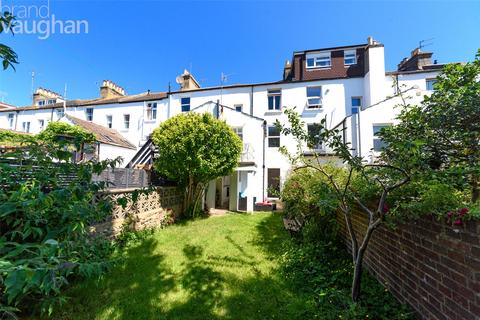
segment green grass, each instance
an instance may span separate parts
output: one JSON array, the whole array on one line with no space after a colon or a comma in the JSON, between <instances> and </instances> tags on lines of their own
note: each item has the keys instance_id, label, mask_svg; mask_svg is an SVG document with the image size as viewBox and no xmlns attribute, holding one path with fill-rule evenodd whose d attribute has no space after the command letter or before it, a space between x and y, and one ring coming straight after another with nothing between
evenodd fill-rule
<instances>
[{"instance_id":1,"label":"green grass","mask_svg":"<svg viewBox=\"0 0 480 320\"><path fill-rule=\"evenodd\" d=\"M79 284L68 291L69 301L54 314L54 319L206 319L309 319L314 305L313 299L287 281L280 271L279 257L283 241L290 241L288 233L284 231L280 216L269 213L235 214L194 221L160 230L135 245L127 248L122 254L124 259L100 280Z\"/></svg>"}]
</instances>

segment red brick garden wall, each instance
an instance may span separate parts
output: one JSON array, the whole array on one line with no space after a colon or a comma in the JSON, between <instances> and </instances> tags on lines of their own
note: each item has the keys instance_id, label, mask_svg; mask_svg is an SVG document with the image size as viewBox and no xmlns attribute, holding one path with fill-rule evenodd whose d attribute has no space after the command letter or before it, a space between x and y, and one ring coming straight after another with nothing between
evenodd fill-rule
<instances>
[{"instance_id":1,"label":"red brick garden wall","mask_svg":"<svg viewBox=\"0 0 480 320\"><path fill-rule=\"evenodd\" d=\"M401 301L410 305L417 312L420 319L451 319L455 320L466 319L480 319L480 223L471 221L460 227L455 228L436 221L430 217L424 217L418 220L398 225L394 231L383 226L375 231L369 245L365 259L366 266L375 277L382 283ZM362 238L367 222L366 216L362 214L355 214L353 218L354 229L357 237ZM341 234L349 250L351 245L344 221L343 216L339 215L338 220L341 225Z\"/></svg>"}]
</instances>

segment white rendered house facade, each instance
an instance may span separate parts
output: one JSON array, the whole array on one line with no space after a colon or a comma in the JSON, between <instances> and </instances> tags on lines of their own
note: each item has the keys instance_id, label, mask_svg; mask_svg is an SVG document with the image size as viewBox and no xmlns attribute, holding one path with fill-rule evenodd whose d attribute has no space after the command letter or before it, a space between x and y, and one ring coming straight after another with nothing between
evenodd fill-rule
<instances>
[{"instance_id":1,"label":"white rendered house facade","mask_svg":"<svg viewBox=\"0 0 480 320\"><path fill-rule=\"evenodd\" d=\"M291 62L285 65L282 80L276 82L233 85L218 87L201 88L192 76L187 72L176 78L182 87L177 91L161 93L146 93L126 96L122 88L109 81L102 83L100 98L88 100L74 100L63 103L58 95L59 102L47 101L40 105L34 100L35 105L8 110L0 110L0 128L37 133L43 129L49 121L58 121L66 111L71 116L93 122L116 130L139 149L144 145L152 131L163 121L182 112L211 112L223 119L242 136L245 148L242 162L233 175L222 180L215 195L207 192L207 203L209 207L225 207L231 210L253 210L254 203L273 198L274 194L269 191L269 186L284 182L292 166L279 151L279 145L295 152L296 144L292 138L280 135L274 127L275 120L286 123L284 108L296 107L306 125L313 125L326 117L329 128L344 123L346 128L346 140L352 144L353 151L369 160L382 143L375 138L375 133L383 126L392 124L398 111L394 107L400 102L398 98L389 98L395 95L394 79L397 79L400 89L410 98L409 103L419 103L432 89L432 83L441 70L441 65L430 63L432 54L414 50L410 58L401 62L397 71L385 72L384 46L370 38L367 44L295 52ZM129 154L112 154L111 157L123 156L127 164L133 156ZM249 161L243 161L249 156Z\"/></svg>"}]
</instances>

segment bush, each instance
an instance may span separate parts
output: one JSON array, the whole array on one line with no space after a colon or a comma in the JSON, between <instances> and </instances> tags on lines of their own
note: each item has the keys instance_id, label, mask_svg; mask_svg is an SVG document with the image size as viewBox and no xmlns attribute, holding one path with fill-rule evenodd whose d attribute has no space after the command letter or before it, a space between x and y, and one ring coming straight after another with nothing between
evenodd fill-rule
<instances>
[{"instance_id":1,"label":"bush","mask_svg":"<svg viewBox=\"0 0 480 320\"><path fill-rule=\"evenodd\" d=\"M353 276L353 265L351 257L346 251L340 248L341 244L332 243L328 244L309 243L291 243L283 255L283 273L300 288L313 295L316 303L316 318L321 319L415 319L408 307L397 302L393 296L374 278L367 273L363 273L362 286L363 295L359 303L352 303L350 295L351 285L351 280Z\"/></svg>"},{"instance_id":2,"label":"bush","mask_svg":"<svg viewBox=\"0 0 480 320\"><path fill-rule=\"evenodd\" d=\"M292 172L285 183L281 194L281 198L285 206L285 214L290 218L296 218L304 222L303 234L306 239L324 240L328 241L335 238L336 234L336 210L338 205L338 201L324 177L312 169L308 168L302 168ZM330 170L335 170L332 166Z\"/></svg>"},{"instance_id":3,"label":"bush","mask_svg":"<svg viewBox=\"0 0 480 320\"><path fill-rule=\"evenodd\" d=\"M111 206L108 202L100 201L94 202L94 195L104 187L104 183L91 182L92 174L102 172L108 165L114 165L116 161L92 162L77 164L71 163L71 154L62 148L31 143L25 147L4 155L13 165L0 163L0 251L0 318L20 312L29 313L37 311L50 313L55 305L63 302L62 290L73 277L89 277L100 274L109 266L108 256L113 250L111 243L101 238L93 238L88 235L88 225L103 218L110 213ZM64 177L74 177L70 181Z\"/></svg>"}]
</instances>

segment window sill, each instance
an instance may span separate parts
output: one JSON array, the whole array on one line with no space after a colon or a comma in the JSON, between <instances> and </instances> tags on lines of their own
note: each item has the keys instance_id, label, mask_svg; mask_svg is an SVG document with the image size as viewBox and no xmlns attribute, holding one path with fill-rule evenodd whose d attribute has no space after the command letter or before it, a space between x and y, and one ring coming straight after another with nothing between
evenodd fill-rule
<instances>
[{"instance_id":1,"label":"window sill","mask_svg":"<svg viewBox=\"0 0 480 320\"><path fill-rule=\"evenodd\" d=\"M129 129L121 129L120 132L125 132L123 133L129 132Z\"/></svg>"},{"instance_id":2,"label":"window sill","mask_svg":"<svg viewBox=\"0 0 480 320\"><path fill-rule=\"evenodd\" d=\"M152 124L156 122L156 119L152 119L154 120L144 120L144 123L148 124Z\"/></svg>"},{"instance_id":3,"label":"window sill","mask_svg":"<svg viewBox=\"0 0 480 320\"><path fill-rule=\"evenodd\" d=\"M265 112L265 115L278 115L282 114L282 110L269 110Z\"/></svg>"},{"instance_id":4,"label":"window sill","mask_svg":"<svg viewBox=\"0 0 480 320\"><path fill-rule=\"evenodd\" d=\"M324 67L307 67L306 70L309 71L323 70L327 70L331 69L331 66L328 66Z\"/></svg>"},{"instance_id":5,"label":"window sill","mask_svg":"<svg viewBox=\"0 0 480 320\"><path fill-rule=\"evenodd\" d=\"M323 107L319 106L321 107L312 108L314 107L305 107L304 111L307 112L316 112L323 111Z\"/></svg>"}]
</instances>

